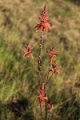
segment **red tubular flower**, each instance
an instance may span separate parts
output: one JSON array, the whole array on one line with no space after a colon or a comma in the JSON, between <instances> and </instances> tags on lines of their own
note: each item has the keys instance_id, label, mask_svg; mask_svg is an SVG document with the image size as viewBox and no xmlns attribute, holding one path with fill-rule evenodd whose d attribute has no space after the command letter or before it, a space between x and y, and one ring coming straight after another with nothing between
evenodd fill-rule
<instances>
[{"instance_id":1,"label":"red tubular flower","mask_svg":"<svg viewBox=\"0 0 80 120\"><path fill-rule=\"evenodd\" d=\"M40 17L39 15L40 23L35 26L37 32L39 30L43 31L47 30L51 28L50 25L50 23L48 21L49 18L47 14L47 7L45 5L44 10L41 15Z\"/></svg>"},{"instance_id":2,"label":"red tubular flower","mask_svg":"<svg viewBox=\"0 0 80 120\"><path fill-rule=\"evenodd\" d=\"M45 96L45 87L44 82L41 87L38 91L39 95L37 98L37 102L38 101L43 104L45 104L45 101L49 99Z\"/></svg>"},{"instance_id":3,"label":"red tubular flower","mask_svg":"<svg viewBox=\"0 0 80 120\"><path fill-rule=\"evenodd\" d=\"M33 58L32 52L32 48L30 44L29 43L26 47L27 53L26 51L23 55L24 59L27 55L29 58Z\"/></svg>"},{"instance_id":4,"label":"red tubular flower","mask_svg":"<svg viewBox=\"0 0 80 120\"><path fill-rule=\"evenodd\" d=\"M35 27L36 29L36 33L38 30L45 31L51 28L50 25L50 23L48 22L41 22L41 23L36 25Z\"/></svg>"},{"instance_id":5,"label":"red tubular flower","mask_svg":"<svg viewBox=\"0 0 80 120\"><path fill-rule=\"evenodd\" d=\"M40 103L45 104L45 100L49 100L48 99L47 97L44 97L40 95L40 97L39 95L37 99Z\"/></svg>"},{"instance_id":6,"label":"red tubular flower","mask_svg":"<svg viewBox=\"0 0 80 120\"><path fill-rule=\"evenodd\" d=\"M45 87L44 82L41 87L38 91L38 92L41 96L45 96Z\"/></svg>"},{"instance_id":7,"label":"red tubular flower","mask_svg":"<svg viewBox=\"0 0 80 120\"><path fill-rule=\"evenodd\" d=\"M32 48L30 44L29 43L26 47L27 51L30 52L32 51Z\"/></svg>"},{"instance_id":8,"label":"red tubular flower","mask_svg":"<svg viewBox=\"0 0 80 120\"><path fill-rule=\"evenodd\" d=\"M47 52L50 58L50 63L49 61L50 65L52 63L52 59L56 56L58 51L56 49L52 48L49 52Z\"/></svg>"},{"instance_id":9,"label":"red tubular flower","mask_svg":"<svg viewBox=\"0 0 80 120\"><path fill-rule=\"evenodd\" d=\"M27 55L29 58L33 58L33 57L32 53L28 52L25 52L23 55L24 59Z\"/></svg>"},{"instance_id":10,"label":"red tubular flower","mask_svg":"<svg viewBox=\"0 0 80 120\"><path fill-rule=\"evenodd\" d=\"M53 65L52 63L52 69L49 69L49 72L55 73L59 75L60 73L57 69L61 67L59 66L58 65L56 61L55 61Z\"/></svg>"}]
</instances>

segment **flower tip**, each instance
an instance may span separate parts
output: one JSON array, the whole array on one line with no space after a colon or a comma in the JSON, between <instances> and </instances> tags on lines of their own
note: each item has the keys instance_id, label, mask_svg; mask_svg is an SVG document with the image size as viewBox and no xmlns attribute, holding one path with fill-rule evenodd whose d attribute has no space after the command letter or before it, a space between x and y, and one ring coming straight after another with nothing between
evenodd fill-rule
<instances>
[{"instance_id":1,"label":"flower tip","mask_svg":"<svg viewBox=\"0 0 80 120\"><path fill-rule=\"evenodd\" d=\"M49 27L50 30L52 30L52 27Z\"/></svg>"},{"instance_id":2,"label":"flower tip","mask_svg":"<svg viewBox=\"0 0 80 120\"><path fill-rule=\"evenodd\" d=\"M25 58L26 57L26 53L24 53L22 57Z\"/></svg>"},{"instance_id":3,"label":"flower tip","mask_svg":"<svg viewBox=\"0 0 80 120\"><path fill-rule=\"evenodd\" d=\"M56 74L60 75L60 72L58 71L56 71Z\"/></svg>"},{"instance_id":4,"label":"flower tip","mask_svg":"<svg viewBox=\"0 0 80 120\"><path fill-rule=\"evenodd\" d=\"M36 29L36 32L38 32L38 29Z\"/></svg>"},{"instance_id":5,"label":"flower tip","mask_svg":"<svg viewBox=\"0 0 80 120\"><path fill-rule=\"evenodd\" d=\"M32 58L33 59L34 59L33 55Z\"/></svg>"}]
</instances>

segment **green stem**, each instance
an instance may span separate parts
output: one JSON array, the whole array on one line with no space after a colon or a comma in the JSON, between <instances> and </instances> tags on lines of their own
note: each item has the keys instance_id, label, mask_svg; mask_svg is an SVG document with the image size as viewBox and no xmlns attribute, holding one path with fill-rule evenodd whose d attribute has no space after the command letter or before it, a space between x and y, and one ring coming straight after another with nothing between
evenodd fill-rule
<instances>
[{"instance_id":1,"label":"green stem","mask_svg":"<svg viewBox=\"0 0 80 120\"><path fill-rule=\"evenodd\" d=\"M41 119L43 120L42 109L41 103L40 104L41 115Z\"/></svg>"},{"instance_id":2,"label":"green stem","mask_svg":"<svg viewBox=\"0 0 80 120\"><path fill-rule=\"evenodd\" d=\"M45 102L45 120L47 120L47 99Z\"/></svg>"},{"instance_id":3,"label":"green stem","mask_svg":"<svg viewBox=\"0 0 80 120\"><path fill-rule=\"evenodd\" d=\"M53 72L52 74L46 83L45 86L49 83L53 75Z\"/></svg>"},{"instance_id":4,"label":"green stem","mask_svg":"<svg viewBox=\"0 0 80 120\"><path fill-rule=\"evenodd\" d=\"M31 61L29 62L31 63L33 67L36 71L38 74L40 81L41 84L43 80L39 70L37 70L37 69Z\"/></svg>"}]
</instances>

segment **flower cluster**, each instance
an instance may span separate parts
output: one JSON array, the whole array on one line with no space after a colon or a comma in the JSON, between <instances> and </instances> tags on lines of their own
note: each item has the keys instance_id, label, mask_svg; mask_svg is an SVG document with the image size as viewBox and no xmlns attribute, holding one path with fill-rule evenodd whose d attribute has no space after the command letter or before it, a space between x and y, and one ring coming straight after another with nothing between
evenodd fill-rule
<instances>
[{"instance_id":1,"label":"flower cluster","mask_svg":"<svg viewBox=\"0 0 80 120\"><path fill-rule=\"evenodd\" d=\"M48 101L48 97L46 96L45 89L45 84L43 83L41 87L38 91L39 95L37 98L37 101L41 104L45 105L46 101ZM47 106L49 109L53 109L54 107L53 103L52 105L48 103Z\"/></svg>"},{"instance_id":2,"label":"flower cluster","mask_svg":"<svg viewBox=\"0 0 80 120\"><path fill-rule=\"evenodd\" d=\"M52 63L52 69L49 69L48 72L50 72L55 73L59 75L60 73L57 69L61 67L59 66L58 65L56 61L55 60L53 65Z\"/></svg>"},{"instance_id":3,"label":"flower cluster","mask_svg":"<svg viewBox=\"0 0 80 120\"><path fill-rule=\"evenodd\" d=\"M32 49L31 45L29 43L26 47L27 53L26 51L23 55L24 59L27 55L29 58L33 58Z\"/></svg>"},{"instance_id":4,"label":"flower cluster","mask_svg":"<svg viewBox=\"0 0 80 120\"><path fill-rule=\"evenodd\" d=\"M56 56L58 51L54 48L51 48L53 49L49 49L51 50L47 52L50 58L50 62L48 63L52 64L52 59Z\"/></svg>"},{"instance_id":5,"label":"flower cluster","mask_svg":"<svg viewBox=\"0 0 80 120\"><path fill-rule=\"evenodd\" d=\"M41 15L40 17L39 15L40 23L35 26L37 32L39 30L44 31L51 28L50 26L50 22L48 22L49 17L48 16L47 11L47 7L45 5L44 10Z\"/></svg>"},{"instance_id":6,"label":"flower cluster","mask_svg":"<svg viewBox=\"0 0 80 120\"><path fill-rule=\"evenodd\" d=\"M45 104L45 101L49 99L44 95L46 95L45 91L45 87L44 82L41 87L38 91L39 95L37 99L40 103Z\"/></svg>"}]
</instances>

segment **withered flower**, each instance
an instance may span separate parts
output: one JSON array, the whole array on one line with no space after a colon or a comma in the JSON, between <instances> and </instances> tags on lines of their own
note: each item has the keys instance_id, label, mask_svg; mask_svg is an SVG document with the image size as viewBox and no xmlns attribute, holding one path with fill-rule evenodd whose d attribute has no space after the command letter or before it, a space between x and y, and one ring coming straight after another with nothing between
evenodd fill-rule
<instances>
[{"instance_id":1,"label":"withered flower","mask_svg":"<svg viewBox=\"0 0 80 120\"><path fill-rule=\"evenodd\" d=\"M52 106L50 103L49 105L48 103L48 108L53 109L54 107L53 103Z\"/></svg>"}]
</instances>

